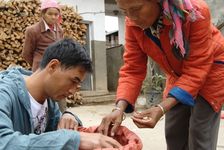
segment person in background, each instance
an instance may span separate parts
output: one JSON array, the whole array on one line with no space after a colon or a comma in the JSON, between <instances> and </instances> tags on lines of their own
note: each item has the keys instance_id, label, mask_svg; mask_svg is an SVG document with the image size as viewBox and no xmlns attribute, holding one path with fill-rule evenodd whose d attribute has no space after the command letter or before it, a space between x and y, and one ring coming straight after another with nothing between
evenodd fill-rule
<instances>
[{"instance_id":1,"label":"person in background","mask_svg":"<svg viewBox=\"0 0 224 150\"><path fill-rule=\"evenodd\" d=\"M212 23L209 8L204 0L116 0L118 7L123 11L126 16L125 52L123 56L124 60L124 64L120 71L119 82L117 92L116 106L111 113L104 117L98 130L105 135L109 134L114 135L118 126L122 123L123 112L133 112L135 103L141 89L142 82L146 76L147 60L148 56L152 58L160 67L166 75L166 86L164 92L164 99L161 103L141 112L134 112L132 118L134 123L140 128L154 128L162 116L166 114L165 119L165 135L168 150L216 150L220 118L220 114L222 106L224 102L224 39L220 32ZM110 133L109 131L111 124L113 124Z\"/></svg>"},{"instance_id":2,"label":"person in background","mask_svg":"<svg viewBox=\"0 0 224 150\"><path fill-rule=\"evenodd\" d=\"M70 39L63 39L49 46L45 51L43 57L37 70L33 73L30 71L19 68L10 68L4 71L0 72L0 99L1 103L0 108L0 149L14 150L37 149L60 150L77 150L81 149L90 150L97 148L109 148L113 147L117 148L121 146L118 142L111 138L98 133L86 133L74 131L77 129L79 121L76 116L70 113L61 114L57 105L54 100L57 99L62 99L79 90L81 82L83 81L87 73L92 71L92 63L84 48L79 44Z\"/></svg>"},{"instance_id":3,"label":"person in background","mask_svg":"<svg viewBox=\"0 0 224 150\"><path fill-rule=\"evenodd\" d=\"M22 54L23 58L29 63L32 68L33 73L37 69L42 58L44 52L49 45L63 38L63 31L61 27L60 28L61 16L60 8L56 0L43 0L41 4L41 16L40 21L31 26L27 27L25 34L25 40L23 49ZM61 111L64 112L66 109L66 102L64 99L63 101L59 101L59 106Z\"/></svg>"}]
</instances>

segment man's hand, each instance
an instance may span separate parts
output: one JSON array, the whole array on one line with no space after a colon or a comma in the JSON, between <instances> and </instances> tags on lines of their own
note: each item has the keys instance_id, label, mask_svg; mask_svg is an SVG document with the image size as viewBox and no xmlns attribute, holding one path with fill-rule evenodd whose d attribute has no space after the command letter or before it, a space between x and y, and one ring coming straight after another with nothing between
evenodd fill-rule
<instances>
[{"instance_id":1,"label":"man's hand","mask_svg":"<svg viewBox=\"0 0 224 150\"><path fill-rule=\"evenodd\" d=\"M58 124L58 129L66 129L73 130L77 130L78 126L78 122L72 114L68 113L64 113L61 118Z\"/></svg>"},{"instance_id":2,"label":"man's hand","mask_svg":"<svg viewBox=\"0 0 224 150\"><path fill-rule=\"evenodd\" d=\"M88 133L80 132L80 147L78 147L82 150L91 150L99 148L101 149L102 148L121 148L121 144L115 140L110 137L103 135L99 133Z\"/></svg>"},{"instance_id":3,"label":"man's hand","mask_svg":"<svg viewBox=\"0 0 224 150\"><path fill-rule=\"evenodd\" d=\"M158 107L154 107L150 108L140 113L141 112L134 112L132 117L131 117L138 128L154 128L157 123L163 115L163 114L162 110Z\"/></svg>"}]
</instances>

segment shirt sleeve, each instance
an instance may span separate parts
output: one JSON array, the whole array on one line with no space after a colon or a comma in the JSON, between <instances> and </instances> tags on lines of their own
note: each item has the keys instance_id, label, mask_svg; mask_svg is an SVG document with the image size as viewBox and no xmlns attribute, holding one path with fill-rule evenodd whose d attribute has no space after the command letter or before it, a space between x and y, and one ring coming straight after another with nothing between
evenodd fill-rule
<instances>
[{"instance_id":1,"label":"shirt sleeve","mask_svg":"<svg viewBox=\"0 0 224 150\"><path fill-rule=\"evenodd\" d=\"M33 35L31 30L32 29L28 28L27 29L25 32L25 41L23 47L22 55L25 60L30 64L31 67L33 62L33 57L36 46L35 35Z\"/></svg>"},{"instance_id":2,"label":"shirt sleeve","mask_svg":"<svg viewBox=\"0 0 224 150\"><path fill-rule=\"evenodd\" d=\"M126 25L126 29L125 40L126 44L125 45L125 49L123 57L124 61L124 65L121 68L119 73L120 73L118 84L117 93L117 101L122 100L127 101L129 104L126 110L126 112L132 112L134 107L135 102L140 92L143 80L145 79L147 66L147 56L142 50L139 45L137 40L133 32L134 27L129 27L131 26Z\"/></svg>"}]
</instances>

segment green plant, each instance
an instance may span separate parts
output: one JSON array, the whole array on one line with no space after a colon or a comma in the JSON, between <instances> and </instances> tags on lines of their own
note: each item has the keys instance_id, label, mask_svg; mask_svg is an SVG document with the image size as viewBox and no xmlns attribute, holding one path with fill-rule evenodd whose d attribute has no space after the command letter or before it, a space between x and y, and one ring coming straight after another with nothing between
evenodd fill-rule
<instances>
[{"instance_id":1,"label":"green plant","mask_svg":"<svg viewBox=\"0 0 224 150\"><path fill-rule=\"evenodd\" d=\"M147 77L144 81L142 86L142 90L143 94L144 94L153 90L161 93L162 92L164 87L165 77L162 75L157 74L159 73L154 73L156 74L149 77Z\"/></svg>"},{"instance_id":2,"label":"green plant","mask_svg":"<svg viewBox=\"0 0 224 150\"><path fill-rule=\"evenodd\" d=\"M165 78L163 75L159 75L157 72L156 74L152 76L152 81L151 86L152 90L154 90L162 92L163 91Z\"/></svg>"},{"instance_id":3,"label":"green plant","mask_svg":"<svg viewBox=\"0 0 224 150\"><path fill-rule=\"evenodd\" d=\"M164 89L165 81L165 76L161 74L159 74L160 72L157 65L151 60L149 60L148 63L147 70L147 74L145 80L144 79L141 92L145 95L145 94L150 92L151 91L155 91L161 93L162 93L163 89Z\"/></svg>"}]
</instances>

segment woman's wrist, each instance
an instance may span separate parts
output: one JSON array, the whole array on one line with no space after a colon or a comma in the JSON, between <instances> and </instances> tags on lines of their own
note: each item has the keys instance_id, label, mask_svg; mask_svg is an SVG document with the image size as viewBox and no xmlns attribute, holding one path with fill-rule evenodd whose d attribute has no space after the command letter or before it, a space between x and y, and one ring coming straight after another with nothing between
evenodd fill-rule
<instances>
[{"instance_id":1,"label":"woman's wrist","mask_svg":"<svg viewBox=\"0 0 224 150\"><path fill-rule=\"evenodd\" d=\"M120 108L120 111L124 112L128 105L128 102L125 100L118 100L118 103L117 101L116 107Z\"/></svg>"},{"instance_id":2,"label":"woman's wrist","mask_svg":"<svg viewBox=\"0 0 224 150\"><path fill-rule=\"evenodd\" d=\"M178 103L178 101L173 97L168 97L166 100L162 101L159 105L164 109L164 113L166 113L168 111Z\"/></svg>"}]
</instances>

